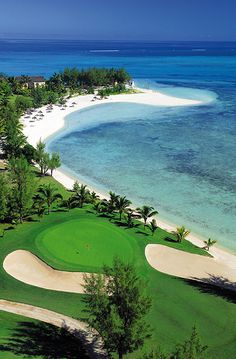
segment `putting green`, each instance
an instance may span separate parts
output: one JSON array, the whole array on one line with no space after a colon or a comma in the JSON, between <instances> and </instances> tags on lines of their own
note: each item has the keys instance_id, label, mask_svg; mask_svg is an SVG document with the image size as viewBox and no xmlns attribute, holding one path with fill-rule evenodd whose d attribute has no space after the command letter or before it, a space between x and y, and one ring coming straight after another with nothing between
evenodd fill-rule
<instances>
[{"instance_id":1,"label":"putting green","mask_svg":"<svg viewBox=\"0 0 236 359\"><path fill-rule=\"evenodd\" d=\"M112 225L108 222L96 222L92 219L79 219L65 222L47 229L39 234L36 239L36 244L43 256L45 258L51 262L52 260L57 264L63 265L72 270L76 270L80 267L83 266L100 269L103 264L111 265L114 257L114 256L118 256L125 261L132 261L134 250L132 247L132 237L129 242L129 235L122 233L118 227Z\"/></svg>"}]
</instances>

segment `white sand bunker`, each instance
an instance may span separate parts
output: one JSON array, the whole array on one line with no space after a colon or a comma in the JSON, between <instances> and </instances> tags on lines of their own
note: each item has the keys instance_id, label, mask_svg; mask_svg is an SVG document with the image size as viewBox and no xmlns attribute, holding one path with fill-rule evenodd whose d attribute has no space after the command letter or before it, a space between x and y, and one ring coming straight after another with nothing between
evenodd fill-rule
<instances>
[{"instance_id":1,"label":"white sand bunker","mask_svg":"<svg viewBox=\"0 0 236 359\"><path fill-rule=\"evenodd\" d=\"M84 282L83 277L85 273L81 272L70 272L55 270L30 252L25 250L17 250L7 255L3 263L3 267L7 273L16 279L27 284L47 289L59 291L78 293L84 293L83 284Z\"/></svg>"},{"instance_id":2,"label":"white sand bunker","mask_svg":"<svg viewBox=\"0 0 236 359\"><path fill-rule=\"evenodd\" d=\"M20 315L47 323L51 324L58 327L64 328L66 327L69 331L75 335L79 335L87 349L90 359L106 359L107 357L106 351L102 348L103 346L102 339L95 330L91 330L86 323L80 321L75 319L53 311L38 307L22 303L13 302L8 300L0 299L0 311L3 311Z\"/></svg>"},{"instance_id":3,"label":"white sand bunker","mask_svg":"<svg viewBox=\"0 0 236 359\"><path fill-rule=\"evenodd\" d=\"M167 246L156 244L150 244L146 246L145 251L146 258L149 264L155 269L161 272L178 277L206 282L212 284L229 288L236 291L236 271L213 258L207 257L200 255L188 253L183 251L171 248Z\"/></svg>"}]
</instances>

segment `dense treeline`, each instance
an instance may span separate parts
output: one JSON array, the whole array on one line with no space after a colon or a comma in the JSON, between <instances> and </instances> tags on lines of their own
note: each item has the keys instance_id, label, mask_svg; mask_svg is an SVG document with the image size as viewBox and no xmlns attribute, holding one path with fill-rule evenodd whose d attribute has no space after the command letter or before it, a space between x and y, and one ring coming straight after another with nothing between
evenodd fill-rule
<instances>
[{"instance_id":1,"label":"dense treeline","mask_svg":"<svg viewBox=\"0 0 236 359\"><path fill-rule=\"evenodd\" d=\"M117 69L93 68L86 70L79 70L75 68L66 68L63 72L55 73L45 82L45 86L39 86L31 87L25 86L30 80L29 76L11 77L0 73L0 133L1 149L5 157L18 157L23 155L28 158L33 155L33 149L27 143L22 131L22 126L19 121L20 116L29 108L36 108L48 104L63 103L65 98L75 93L81 94L88 93L93 93L97 87L101 91L103 87L106 88L106 95L109 88L110 93L120 93L126 90L125 84L130 81L130 75L123 69Z\"/></svg>"},{"instance_id":2,"label":"dense treeline","mask_svg":"<svg viewBox=\"0 0 236 359\"><path fill-rule=\"evenodd\" d=\"M113 68L109 69L101 68L92 68L88 70L84 70L80 71L76 68L70 69L66 68L62 73L55 73L47 82L48 89L59 93L63 92L65 88L69 88L72 91L85 90L93 91L95 87L106 86L113 86L119 84L123 84L127 83L131 79L128 73L123 69L119 69L117 70Z\"/></svg>"},{"instance_id":3,"label":"dense treeline","mask_svg":"<svg viewBox=\"0 0 236 359\"><path fill-rule=\"evenodd\" d=\"M45 86L29 88L23 85L29 82L29 77L24 75L19 78L11 77L1 74L0 77L0 103L6 105L10 96L16 95L15 104L16 110L21 112L30 107L38 107L50 103L55 103L67 95L70 95L74 93L93 93L96 87L111 87L119 85L124 85L131 80L130 75L123 69L118 69L93 68L86 70L79 70L75 68L66 68L63 72L55 73L45 82Z\"/></svg>"},{"instance_id":4,"label":"dense treeline","mask_svg":"<svg viewBox=\"0 0 236 359\"><path fill-rule=\"evenodd\" d=\"M37 165L40 171L38 175L43 176L49 173L52 175L54 170L60 166L60 156L56 153L49 154L45 150L45 144L40 141L35 148L28 144L26 138L23 133L23 127L19 119L22 114L31 108L36 108L43 105L57 103L62 103L65 99L73 93L93 93L95 88L101 91L104 87L114 93L118 93L126 90L125 86L130 79L129 74L123 69L117 69L93 68L86 70L79 70L75 68L71 69L67 68L62 72L53 74L43 85L37 86L29 86L31 78L23 75L19 77L11 77L0 73L0 142L1 158L5 160L7 171L0 176L0 183L1 187L0 194L0 221L4 221L14 223L21 222L30 215L35 213L42 215L47 208L48 214L53 202L60 199L54 188L48 187L37 189L37 185L35 175L35 171L32 171L32 165ZM83 196L72 196L71 205L75 205L76 197L79 202L78 206L83 205Z\"/></svg>"}]
</instances>

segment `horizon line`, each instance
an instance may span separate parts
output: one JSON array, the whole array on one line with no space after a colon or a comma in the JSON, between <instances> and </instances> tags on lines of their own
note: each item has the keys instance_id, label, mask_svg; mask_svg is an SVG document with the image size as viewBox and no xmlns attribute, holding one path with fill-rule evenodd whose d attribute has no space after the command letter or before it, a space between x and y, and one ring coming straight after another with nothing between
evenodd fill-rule
<instances>
[{"instance_id":1,"label":"horizon line","mask_svg":"<svg viewBox=\"0 0 236 359\"><path fill-rule=\"evenodd\" d=\"M26 37L5 36L0 34L0 41L9 40L28 40L30 41L39 40L56 41L54 40L75 41L81 41L88 42L92 41L97 42L150 42L155 43L178 42L192 43L207 42L205 43L213 42L218 43L223 42L236 43L236 39L234 40L174 40L168 39L168 40L146 39L86 39L82 38L50 37Z\"/></svg>"}]
</instances>

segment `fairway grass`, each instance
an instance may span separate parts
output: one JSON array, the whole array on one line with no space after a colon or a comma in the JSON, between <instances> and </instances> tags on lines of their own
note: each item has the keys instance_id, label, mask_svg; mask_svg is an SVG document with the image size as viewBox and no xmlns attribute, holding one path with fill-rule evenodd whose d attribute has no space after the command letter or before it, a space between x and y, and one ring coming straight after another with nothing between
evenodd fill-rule
<instances>
[{"instance_id":1,"label":"fairway grass","mask_svg":"<svg viewBox=\"0 0 236 359\"><path fill-rule=\"evenodd\" d=\"M0 311L0 358L5 359L22 359L26 356L13 354L12 352L6 351L4 350L3 346L4 346L9 343L9 339L14 335L15 331L19 326L19 323L23 323L21 322L32 324L36 324L39 322L37 321L32 319L26 318L22 316L9 313L2 311ZM36 357L38 358L38 359L43 357L40 356Z\"/></svg>"},{"instance_id":2,"label":"fairway grass","mask_svg":"<svg viewBox=\"0 0 236 359\"><path fill-rule=\"evenodd\" d=\"M89 359L85 351L85 349L80 339L72 335L65 336L63 330L53 325L19 315L10 313L4 311L0 311L0 359L14 359L33 358L42 359L48 358L73 359L77 358L84 359Z\"/></svg>"},{"instance_id":3,"label":"fairway grass","mask_svg":"<svg viewBox=\"0 0 236 359\"><path fill-rule=\"evenodd\" d=\"M77 219L65 222L48 229L40 233L37 237L35 243L41 253L46 261L50 261L52 257L54 262L68 270L78 271L78 267L82 271L88 270L98 272L104 264L111 265L114 257L117 256L126 262L133 261L134 252L135 248L132 244L132 238L127 232L117 230L116 226L112 225L108 222L100 221L95 221L90 218L79 218Z\"/></svg>"},{"instance_id":4,"label":"fairway grass","mask_svg":"<svg viewBox=\"0 0 236 359\"><path fill-rule=\"evenodd\" d=\"M0 298L39 306L83 320L87 315L84 311L83 295L51 291L24 284L11 277L3 270L2 265L5 256L11 252L18 249L28 250L56 269L87 272L100 271L103 263L110 264L114 255L118 255L124 260L132 262L135 266L138 274L146 283L148 293L152 299L152 308L147 318L153 330L153 338L145 343L144 352L155 346L160 346L165 350L170 350L178 343L189 337L192 327L196 325L202 339L209 347L208 358L230 359L235 357L236 319L235 305L230 299L226 299L223 292L205 291L201 290L184 280L161 273L150 267L146 260L144 251L147 244L154 243L163 244L193 253L204 254L206 253L186 240L181 244L164 239L174 237L159 228L153 237L148 230L144 231L143 225L130 229L104 217L100 217L92 213L90 205L82 209L75 209L68 212L63 210L46 215L41 221L28 222L18 226L13 230L8 230L0 242L0 257L1 261L0 276ZM143 354L135 352L126 357L130 359L139 358Z\"/></svg>"}]
</instances>

